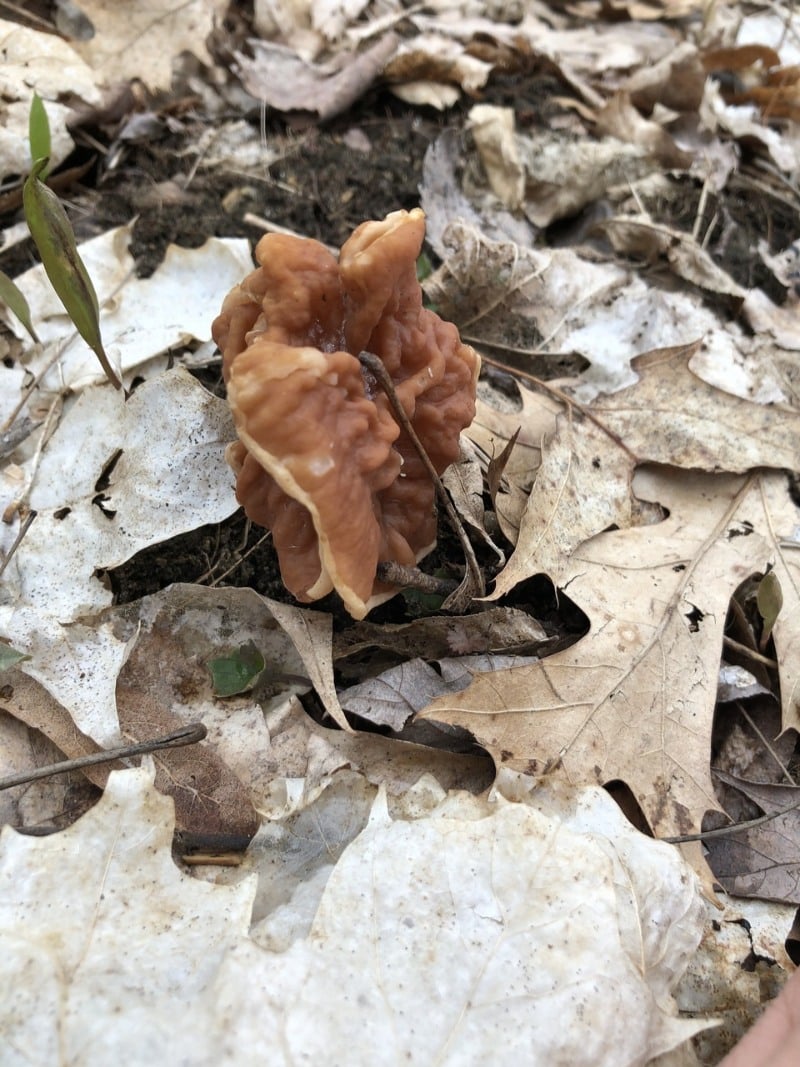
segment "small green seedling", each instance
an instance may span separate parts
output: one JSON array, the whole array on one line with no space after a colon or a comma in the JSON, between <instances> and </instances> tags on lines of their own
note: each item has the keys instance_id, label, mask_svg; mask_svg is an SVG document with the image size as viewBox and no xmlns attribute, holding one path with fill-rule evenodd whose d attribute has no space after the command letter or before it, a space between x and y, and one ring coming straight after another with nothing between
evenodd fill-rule
<instances>
[{"instance_id":1,"label":"small green seedling","mask_svg":"<svg viewBox=\"0 0 800 1067\"><path fill-rule=\"evenodd\" d=\"M266 666L264 658L251 640L226 656L208 660L207 666L211 674L215 695L222 697L234 696L251 690Z\"/></svg>"},{"instance_id":2,"label":"small green seedling","mask_svg":"<svg viewBox=\"0 0 800 1067\"><path fill-rule=\"evenodd\" d=\"M416 274L417 280L420 284L431 275L433 271L433 266L428 255L424 251L419 254L416 264Z\"/></svg>"},{"instance_id":3,"label":"small green seedling","mask_svg":"<svg viewBox=\"0 0 800 1067\"><path fill-rule=\"evenodd\" d=\"M99 322L99 304L93 284L78 251L73 231L63 207L55 193L44 184L40 176L47 171L48 158L36 160L23 188L23 205L27 224L49 280L79 334L95 353L108 379L117 389L123 385L111 366L102 344Z\"/></svg>"},{"instance_id":4,"label":"small green seedling","mask_svg":"<svg viewBox=\"0 0 800 1067\"><path fill-rule=\"evenodd\" d=\"M51 136L48 117L43 103L38 94L34 92L29 113L29 143L32 163L42 159L49 159L51 155ZM46 176L46 170L41 175L43 181Z\"/></svg>"},{"instance_id":5,"label":"small green seedling","mask_svg":"<svg viewBox=\"0 0 800 1067\"><path fill-rule=\"evenodd\" d=\"M38 343L38 338L32 324L29 306L25 297L13 280L0 270L0 299L19 320L34 342Z\"/></svg>"},{"instance_id":6,"label":"small green seedling","mask_svg":"<svg viewBox=\"0 0 800 1067\"><path fill-rule=\"evenodd\" d=\"M99 322L99 303L92 281L80 256L72 227L61 203L55 193L43 182L48 172L51 147L50 129L45 108L39 96L34 93L29 114L29 137L33 166L23 185L23 210L29 230L49 280L79 334L95 353L109 381L117 388L122 388L122 382L112 367L103 347ZM0 274L0 298L20 321L34 340L38 340L32 326L29 308L24 296L12 280Z\"/></svg>"},{"instance_id":7,"label":"small green seedling","mask_svg":"<svg viewBox=\"0 0 800 1067\"><path fill-rule=\"evenodd\" d=\"M763 621L761 638L759 643L762 654L766 646L783 605L783 596L780 582L773 570L768 570L759 583L756 598L757 607Z\"/></svg>"}]
</instances>

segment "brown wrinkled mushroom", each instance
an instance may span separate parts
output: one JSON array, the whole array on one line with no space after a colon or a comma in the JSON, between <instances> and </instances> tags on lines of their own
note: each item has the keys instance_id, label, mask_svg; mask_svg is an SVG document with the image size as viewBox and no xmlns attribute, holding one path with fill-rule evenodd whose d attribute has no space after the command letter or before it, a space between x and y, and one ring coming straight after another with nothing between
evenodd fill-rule
<instances>
[{"instance_id":1,"label":"brown wrinkled mushroom","mask_svg":"<svg viewBox=\"0 0 800 1067\"><path fill-rule=\"evenodd\" d=\"M413 445L395 419L386 396L357 357L365 350L377 355L388 370L401 403L438 474L459 457L459 432L473 421L479 358L472 348L461 343L456 327L424 308L415 269L425 233L423 211L398 211L357 227L336 258L316 241L275 234L263 236L255 251L260 266L227 296L211 331L223 354L223 372L240 441L229 446L228 459L237 476L236 495L251 520L271 529L285 585L299 601L314 601L336 588L350 614L358 619L397 590L375 581L379 561L414 565L435 546L436 537L435 489Z\"/></svg>"}]
</instances>

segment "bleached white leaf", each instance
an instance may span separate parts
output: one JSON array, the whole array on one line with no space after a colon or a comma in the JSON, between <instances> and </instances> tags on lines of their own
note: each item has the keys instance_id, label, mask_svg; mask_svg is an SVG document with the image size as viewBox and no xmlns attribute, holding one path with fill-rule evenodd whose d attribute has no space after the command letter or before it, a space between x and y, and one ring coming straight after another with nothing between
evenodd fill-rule
<instances>
[{"instance_id":1,"label":"bleached white leaf","mask_svg":"<svg viewBox=\"0 0 800 1067\"><path fill-rule=\"evenodd\" d=\"M702 338L703 346L693 359L692 368L707 382L740 397L766 403L784 400L783 376L776 364L775 346L762 336L748 337L737 322L721 322L700 294L654 286L643 277L616 264L592 262L571 249L532 249L506 239L490 239L479 224L453 221L440 237L447 255L441 286L438 274L425 285L428 297L464 328L467 320L470 335L480 337L490 313L515 314L531 320L542 338L541 349L577 352L592 363L582 375L574 393L581 402L589 402L599 391L610 392L629 386L636 380L629 363L634 355L663 346L686 344ZM788 350L795 335L775 312L782 312L752 289L746 303L752 317L760 311Z\"/></svg>"},{"instance_id":2,"label":"bleached white leaf","mask_svg":"<svg viewBox=\"0 0 800 1067\"><path fill-rule=\"evenodd\" d=\"M778 253L774 254L770 251L769 242L763 237L758 240L758 253L763 262L767 265L777 279L786 287L795 290L800 280L800 237Z\"/></svg>"},{"instance_id":3,"label":"bleached white leaf","mask_svg":"<svg viewBox=\"0 0 800 1067\"><path fill-rule=\"evenodd\" d=\"M440 106L437 100L445 100L449 92L455 92L458 100L457 86L469 93L476 94L486 84L492 69L492 64L468 53L461 45L446 34L433 32L418 34L400 43L387 65L386 72L394 91L400 90L401 99L405 88L429 85L432 91L431 106ZM437 98L437 90L441 92L441 96ZM419 103L428 102L420 99Z\"/></svg>"},{"instance_id":4,"label":"bleached white leaf","mask_svg":"<svg viewBox=\"0 0 800 1067\"><path fill-rule=\"evenodd\" d=\"M392 85L391 89L394 95L404 102L416 106L427 106L443 111L456 105L461 95L457 87L433 80L420 79Z\"/></svg>"},{"instance_id":5,"label":"bleached white leaf","mask_svg":"<svg viewBox=\"0 0 800 1067\"><path fill-rule=\"evenodd\" d=\"M224 446L234 435L227 404L211 395L181 368L143 384L128 401L106 385L87 388L67 413L44 451L29 499L38 514L6 570L0 594L0 634L33 657L24 667L73 713L79 726L100 741L114 735L114 682L124 659L125 645L106 627L90 627L79 620L111 604L111 593L95 571L119 565L143 548L206 523L221 521L236 509L231 475L223 456ZM7 549L16 532L16 525L0 529L0 547ZM105 470L107 486L95 488Z\"/></svg>"},{"instance_id":6,"label":"bleached white leaf","mask_svg":"<svg viewBox=\"0 0 800 1067\"><path fill-rule=\"evenodd\" d=\"M768 695L769 691L766 687L759 683L751 672L739 665L723 663L720 668L717 687L717 700L723 703L746 699L756 695Z\"/></svg>"},{"instance_id":7,"label":"bleached white leaf","mask_svg":"<svg viewBox=\"0 0 800 1067\"><path fill-rule=\"evenodd\" d=\"M355 1067L441 1064L449 1067L521 1062L619 1067L643 1063L689 1036L699 1024L674 1018L669 991L698 943L703 909L693 876L676 853L633 832L607 795L591 790L572 804L554 799L550 812L498 798L493 806L466 796L450 796L436 813L413 822L390 821L379 797L367 828L348 847L328 877L309 933L278 954L243 942L228 955L217 982L216 1018L231 1028L225 1063L236 1063L236 1048L280 1066L305 1062L347 1062Z\"/></svg>"},{"instance_id":8,"label":"bleached white leaf","mask_svg":"<svg viewBox=\"0 0 800 1067\"><path fill-rule=\"evenodd\" d=\"M469 120L472 134L492 190L505 206L512 209L518 209L522 203L525 192L525 174L515 135L514 109L482 104L473 106L469 113Z\"/></svg>"},{"instance_id":9,"label":"bleached white leaf","mask_svg":"<svg viewBox=\"0 0 800 1067\"><path fill-rule=\"evenodd\" d=\"M67 121L72 115L72 110L58 100L65 87L88 103L98 102L99 94L92 71L69 44L57 36L0 19L0 98L3 102L0 117L0 176L26 173L31 164L28 136L28 120L31 100L35 91L43 99L51 130L52 165L63 162L75 145L67 130Z\"/></svg>"},{"instance_id":10,"label":"bleached white leaf","mask_svg":"<svg viewBox=\"0 0 800 1067\"><path fill-rule=\"evenodd\" d=\"M153 767L112 773L101 802L70 828L43 839L20 835L6 826L0 838L0 1055L5 1065L102 1064L206 1063L206 1035L195 1016L197 1001L215 978L226 949L246 935L256 886L253 878L229 887L213 886L180 873L172 862L173 805L152 788Z\"/></svg>"},{"instance_id":11,"label":"bleached white leaf","mask_svg":"<svg viewBox=\"0 0 800 1067\"><path fill-rule=\"evenodd\" d=\"M461 190L456 173L462 151L459 132L449 127L444 130L428 148L424 157L422 181L420 185L420 202L426 214L426 241L441 259L445 259L453 251L445 245L445 236L449 225L456 220L484 233L489 238L501 240L510 238L523 247L528 247L532 242L533 229L526 219L519 218L507 211L480 211L480 205L472 204Z\"/></svg>"},{"instance_id":12,"label":"bleached white leaf","mask_svg":"<svg viewBox=\"0 0 800 1067\"><path fill-rule=\"evenodd\" d=\"M676 1018L671 992L701 938L704 911L695 878L675 850L637 834L602 790L552 791L506 782L509 799L452 793L414 818L392 820L380 793L364 828L330 864L314 845L307 880L290 873L304 857L276 839L272 859L289 894L265 895L264 904L275 909L247 936L256 883L249 877L230 887L212 886L178 873L171 858L172 804L154 791L151 767L113 773L100 803L68 830L40 840L5 830L0 841L0 1015L4 1062L11 1066L62 1062L85 1067L123 1061L133 1067L155 1063L218 1064L327 1062L363 1067L463 1065L524 1061L596 1067L642 1065L707 1025ZM346 808L325 815L325 834L335 838Z\"/></svg>"},{"instance_id":13,"label":"bleached white leaf","mask_svg":"<svg viewBox=\"0 0 800 1067\"><path fill-rule=\"evenodd\" d=\"M523 209L525 214L536 226L545 227L556 220L573 215L586 205L599 198L612 186L650 172L655 165L644 148L622 141L615 137L605 137L596 141L573 139L548 129L533 136L518 136L517 141L526 174L526 195Z\"/></svg>"},{"instance_id":14,"label":"bleached white leaf","mask_svg":"<svg viewBox=\"0 0 800 1067\"><path fill-rule=\"evenodd\" d=\"M5 636L11 631L30 657L23 665L30 676L40 682L69 713L79 729L102 745L122 744L116 710L116 689L118 676L126 660L130 644L119 638L108 624L62 623L56 618L28 605L22 605L15 610L7 604L0 604L0 628Z\"/></svg>"},{"instance_id":15,"label":"bleached white leaf","mask_svg":"<svg viewBox=\"0 0 800 1067\"><path fill-rule=\"evenodd\" d=\"M785 307L776 306L761 289L751 289L745 298L742 309L754 331L772 336L776 344L783 349L796 352L800 351L800 316L796 302L790 303Z\"/></svg>"},{"instance_id":16,"label":"bleached white leaf","mask_svg":"<svg viewBox=\"0 0 800 1067\"><path fill-rule=\"evenodd\" d=\"M448 689L435 669L420 659L413 659L384 672L379 676L350 687L339 696L343 708L359 715L368 721L400 731L408 720L437 696Z\"/></svg>"},{"instance_id":17,"label":"bleached white leaf","mask_svg":"<svg viewBox=\"0 0 800 1067\"><path fill-rule=\"evenodd\" d=\"M319 32L329 41L336 41L342 37L350 24L360 17L369 5L370 0L315 0L310 5L310 10L312 25Z\"/></svg>"},{"instance_id":18,"label":"bleached white leaf","mask_svg":"<svg viewBox=\"0 0 800 1067\"><path fill-rule=\"evenodd\" d=\"M800 65L800 18L794 8L790 6L781 10L776 6L776 10L759 10L744 14L740 17L736 39L736 45L741 46L752 44L774 48L779 54L782 67Z\"/></svg>"},{"instance_id":19,"label":"bleached white leaf","mask_svg":"<svg viewBox=\"0 0 800 1067\"><path fill-rule=\"evenodd\" d=\"M682 1012L697 1016L714 1014L722 1026L698 1035L694 1043L704 1064L718 1064L731 1047L763 1013L766 1000L770 1000L782 980L792 973L794 966L786 951L786 940L791 934L797 906L742 899L726 899L722 896L723 911L707 902L707 932L675 990L675 998ZM755 957L769 961L770 988L765 988L763 971L757 965L753 970L742 966L742 960Z\"/></svg>"},{"instance_id":20,"label":"bleached white leaf","mask_svg":"<svg viewBox=\"0 0 800 1067\"><path fill-rule=\"evenodd\" d=\"M347 109L374 81L395 49L397 40L389 34L357 53L340 52L324 63L314 63L301 57L291 48L282 44L256 40L252 42L254 55L236 54L237 72L249 94L280 111L305 110L316 113L323 119L332 117Z\"/></svg>"},{"instance_id":21,"label":"bleached white leaf","mask_svg":"<svg viewBox=\"0 0 800 1067\"><path fill-rule=\"evenodd\" d=\"M777 166L788 173L797 175L800 171L800 146L771 127L761 121L758 109L755 105L729 105L724 102L718 85L710 78L705 84L703 100L699 112L702 123L712 132L721 127L738 140L751 138L763 144Z\"/></svg>"}]
</instances>

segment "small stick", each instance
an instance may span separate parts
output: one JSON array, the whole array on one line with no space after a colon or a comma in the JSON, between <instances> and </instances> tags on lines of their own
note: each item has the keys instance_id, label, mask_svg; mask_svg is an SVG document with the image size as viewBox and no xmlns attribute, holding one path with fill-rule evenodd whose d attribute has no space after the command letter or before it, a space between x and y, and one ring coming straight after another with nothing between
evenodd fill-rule
<instances>
[{"instance_id":1,"label":"small stick","mask_svg":"<svg viewBox=\"0 0 800 1067\"><path fill-rule=\"evenodd\" d=\"M2 516L2 521L7 524L11 524L15 515L20 511L31 491L40 465L45 448L50 438L55 431L62 408L63 396L57 393L50 405L42 426L41 432L30 462L30 469L26 483L18 495L5 509Z\"/></svg>"},{"instance_id":2,"label":"small stick","mask_svg":"<svg viewBox=\"0 0 800 1067\"><path fill-rule=\"evenodd\" d=\"M393 561L379 562L377 569L377 577L379 581L406 588L414 588L426 593L446 597L456 590L458 583L451 580L440 578L430 575L415 567L403 565Z\"/></svg>"},{"instance_id":3,"label":"small stick","mask_svg":"<svg viewBox=\"0 0 800 1067\"><path fill-rule=\"evenodd\" d=\"M243 853L226 852L224 853L192 853L181 857L183 863L190 866L239 866L243 863Z\"/></svg>"},{"instance_id":4,"label":"small stick","mask_svg":"<svg viewBox=\"0 0 800 1067\"><path fill-rule=\"evenodd\" d=\"M40 423L35 422L29 418L25 418L15 425L4 431L0 431L0 458L10 455L20 443L30 436Z\"/></svg>"},{"instance_id":5,"label":"small stick","mask_svg":"<svg viewBox=\"0 0 800 1067\"><path fill-rule=\"evenodd\" d=\"M380 358L372 353L363 350L358 357L361 363L376 379L386 394L396 418L409 437L435 488L438 496L449 518L451 525L461 544L464 553L467 569L471 577L474 590L473 596L484 596L485 586L472 545L468 538L441 480L397 396L393 383Z\"/></svg>"},{"instance_id":6,"label":"small stick","mask_svg":"<svg viewBox=\"0 0 800 1067\"><path fill-rule=\"evenodd\" d=\"M169 734L153 740L124 746L61 762L0 779L0 791L19 785L25 784L48 777L119 759L138 756L165 749L181 747L199 742L207 736L207 728L202 722L195 722L187 725Z\"/></svg>"},{"instance_id":7,"label":"small stick","mask_svg":"<svg viewBox=\"0 0 800 1067\"><path fill-rule=\"evenodd\" d=\"M658 840L673 844L681 844L707 840L731 835L740 831L756 828L784 815L800 809L800 799L791 805L781 810L750 820L732 824L708 831L693 834L671 837L655 838Z\"/></svg>"},{"instance_id":8,"label":"small stick","mask_svg":"<svg viewBox=\"0 0 800 1067\"><path fill-rule=\"evenodd\" d=\"M37 511L31 510L22 521L16 537L7 554L0 564L0 577L2 576L11 559L21 543L32 523L37 515Z\"/></svg>"},{"instance_id":9,"label":"small stick","mask_svg":"<svg viewBox=\"0 0 800 1067\"><path fill-rule=\"evenodd\" d=\"M793 776L771 744L767 737L763 733L748 712L741 701L736 701L735 706L740 713L759 739L791 785L796 787L798 783Z\"/></svg>"},{"instance_id":10,"label":"small stick","mask_svg":"<svg viewBox=\"0 0 800 1067\"><path fill-rule=\"evenodd\" d=\"M245 551L240 553L235 562L219 576L209 583L210 587L216 587L229 575L234 571L271 536L271 531L267 531L258 540L255 544ZM197 580L197 584L202 584L203 580L213 572L213 567L208 573ZM248 518L246 528L249 532L250 522Z\"/></svg>"},{"instance_id":11,"label":"small stick","mask_svg":"<svg viewBox=\"0 0 800 1067\"><path fill-rule=\"evenodd\" d=\"M764 655L756 650L726 635L723 638L723 642L726 647L752 660L769 668L774 669L778 669L778 663L773 659Z\"/></svg>"}]
</instances>

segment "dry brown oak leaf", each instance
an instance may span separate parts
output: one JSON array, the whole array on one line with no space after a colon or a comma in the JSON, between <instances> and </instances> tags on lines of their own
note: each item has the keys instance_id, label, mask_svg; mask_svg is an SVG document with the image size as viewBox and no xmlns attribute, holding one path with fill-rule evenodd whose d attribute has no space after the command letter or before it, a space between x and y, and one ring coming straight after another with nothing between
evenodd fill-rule
<instances>
[{"instance_id":1,"label":"dry brown oak leaf","mask_svg":"<svg viewBox=\"0 0 800 1067\"><path fill-rule=\"evenodd\" d=\"M362 223L343 246L338 260L318 241L270 233L255 248L260 266L227 296L212 333L223 354L223 370L239 439L227 453L237 477L236 496L252 521L271 529L285 585L299 601L313 601L336 589L350 614L358 619L397 590L375 581L379 561L414 564L432 549L436 541L435 489L407 434L399 427L386 396L357 357L366 350L380 357L391 377L401 403L438 474L458 458L460 432L474 417L479 358L472 348L461 343L456 327L424 308L415 268L425 234L424 213L418 209L391 213L383 220Z\"/></svg>"},{"instance_id":2,"label":"dry brown oak leaf","mask_svg":"<svg viewBox=\"0 0 800 1067\"><path fill-rule=\"evenodd\" d=\"M796 532L800 525L800 511L791 498L785 473L760 470L743 476L707 474L653 466L639 470L634 487L638 498L662 503L669 516L659 524L605 531L576 548L563 572L561 586L591 619L591 631L576 644L532 665L478 674L464 691L438 698L418 716L467 729L497 762L534 775L556 770L574 784L603 784L620 779L629 785L657 837L698 832L705 812L718 806L710 776L710 742L726 616L731 596L743 579L773 564L785 601L774 632L781 683L784 727L800 728L800 565Z\"/></svg>"}]
</instances>

